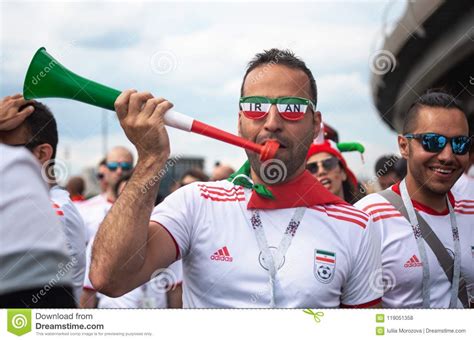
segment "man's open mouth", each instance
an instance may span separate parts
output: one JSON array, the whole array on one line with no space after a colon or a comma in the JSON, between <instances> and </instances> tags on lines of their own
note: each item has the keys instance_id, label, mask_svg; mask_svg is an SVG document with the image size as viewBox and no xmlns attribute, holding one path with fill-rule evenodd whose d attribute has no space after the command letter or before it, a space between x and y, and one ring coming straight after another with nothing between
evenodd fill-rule
<instances>
[{"instance_id":1,"label":"man's open mouth","mask_svg":"<svg viewBox=\"0 0 474 341\"><path fill-rule=\"evenodd\" d=\"M331 184L331 180L330 180L326 178L319 180L322 185L325 186L329 186Z\"/></svg>"},{"instance_id":2,"label":"man's open mouth","mask_svg":"<svg viewBox=\"0 0 474 341\"><path fill-rule=\"evenodd\" d=\"M436 173L443 175L447 175L452 174L455 170L456 169L450 168L446 168L434 167L430 167L428 168Z\"/></svg>"}]
</instances>

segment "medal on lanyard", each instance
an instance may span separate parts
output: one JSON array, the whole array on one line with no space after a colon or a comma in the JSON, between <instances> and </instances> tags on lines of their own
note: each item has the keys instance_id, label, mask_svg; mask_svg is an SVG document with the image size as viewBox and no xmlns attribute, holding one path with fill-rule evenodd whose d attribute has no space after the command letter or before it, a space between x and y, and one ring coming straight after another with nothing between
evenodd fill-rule
<instances>
[{"instance_id":1,"label":"medal on lanyard","mask_svg":"<svg viewBox=\"0 0 474 341\"><path fill-rule=\"evenodd\" d=\"M286 229L279 246L276 250L275 257L272 254L268 245L267 239L264 232L260 216L258 210L253 211L251 222L253 229L255 232L258 245L268 267L269 274L270 300L270 308L275 308L275 288L276 274L278 269L276 264L280 264L284 257L287 251L303 217L306 209L306 206L297 208Z\"/></svg>"}]
</instances>

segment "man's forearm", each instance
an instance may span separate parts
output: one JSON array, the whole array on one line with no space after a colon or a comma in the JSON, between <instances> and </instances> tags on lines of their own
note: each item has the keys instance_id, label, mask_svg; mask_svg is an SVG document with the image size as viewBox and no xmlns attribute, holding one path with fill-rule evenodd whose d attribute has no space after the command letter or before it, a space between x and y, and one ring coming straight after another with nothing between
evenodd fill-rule
<instances>
[{"instance_id":1,"label":"man's forearm","mask_svg":"<svg viewBox=\"0 0 474 341\"><path fill-rule=\"evenodd\" d=\"M113 287L141 269L145 258L148 229L151 214L158 191L160 179L157 174L166 160L139 160L131 178L115 203L100 226L93 246L91 272L91 278L97 282L106 282Z\"/></svg>"}]
</instances>

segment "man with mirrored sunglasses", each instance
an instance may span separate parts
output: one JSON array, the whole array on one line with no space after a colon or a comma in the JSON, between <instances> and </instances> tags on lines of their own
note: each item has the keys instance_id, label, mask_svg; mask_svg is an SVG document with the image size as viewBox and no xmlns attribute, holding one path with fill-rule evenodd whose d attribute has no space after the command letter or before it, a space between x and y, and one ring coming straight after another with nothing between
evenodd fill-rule
<instances>
[{"instance_id":1,"label":"man with mirrored sunglasses","mask_svg":"<svg viewBox=\"0 0 474 341\"><path fill-rule=\"evenodd\" d=\"M384 281L386 285L382 305L389 308L460 308L469 306L466 287L474 282L474 271L472 253L474 238L472 231L474 216L474 202L462 200L452 194L451 189L468 165L471 140L468 135L469 129L465 113L454 97L446 93L437 91L429 91L415 101L405 116L403 132L398 138L400 153L407 161L407 175L403 180L385 191L369 195L354 205L368 213L380 233Z\"/></svg>"},{"instance_id":2,"label":"man with mirrored sunglasses","mask_svg":"<svg viewBox=\"0 0 474 341\"><path fill-rule=\"evenodd\" d=\"M340 307L375 307L381 300L374 280L380 269L380 253L367 216L328 191L305 169L306 156L310 145L319 132L322 115L316 110L317 93L315 80L306 65L290 51L272 49L258 54L250 63L242 83L238 117L238 135L259 144L275 139L281 145L274 159L263 163L254 152L247 152L248 161L227 180L208 182L194 182L175 191L153 209L154 198L158 190L160 170L164 168L170 150L168 136L163 123L163 114L173 106L170 102L147 93L126 90L115 102L116 111L127 136L137 147L139 158L133 175L99 230L94 245L90 277L94 285L110 296L120 295L144 283L157 268L165 268L178 259L183 259L183 307L207 308ZM276 174L272 173L276 166L281 169Z\"/></svg>"}]
</instances>

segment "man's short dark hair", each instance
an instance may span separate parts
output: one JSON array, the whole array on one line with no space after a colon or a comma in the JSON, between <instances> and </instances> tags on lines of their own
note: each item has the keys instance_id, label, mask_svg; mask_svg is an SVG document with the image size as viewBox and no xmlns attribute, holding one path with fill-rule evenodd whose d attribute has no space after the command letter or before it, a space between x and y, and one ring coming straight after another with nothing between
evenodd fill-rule
<instances>
[{"instance_id":1,"label":"man's short dark hair","mask_svg":"<svg viewBox=\"0 0 474 341\"><path fill-rule=\"evenodd\" d=\"M448 109L452 109L453 108L458 109L462 112L465 113L463 108L459 101L455 99L452 95L448 93L438 89L439 90L429 90L415 101L410 107L404 119L403 134L413 133L416 126L416 123L419 111L423 107L440 107Z\"/></svg>"},{"instance_id":2,"label":"man's short dark hair","mask_svg":"<svg viewBox=\"0 0 474 341\"><path fill-rule=\"evenodd\" d=\"M274 48L268 50L264 50L264 52L256 54L254 58L249 62L247 71L245 73L241 87L241 97L244 96L244 86L247 76L251 71L260 66L265 65L271 65L276 64L283 65L287 67L300 70L304 72L307 76L309 80L311 100L313 100L316 105L317 103L317 88L315 80L312 73L306 65L304 61L297 57L295 55L292 51L288 50L282 50Z\"/></svg>"},{"instance_id":3,"label":"man's short dark hair","mask_svg":"<svg viewBox=\"0 0 474 341\"><path fill-rule=\"evenodd\" d=\"M378 177L383 176L390 173L391 172L396 172L396 165L399 159L400 158L396 155L384 155L379 158L376 162L375 167L375 172Z\"/></svg>"},{"instance_id":4,"label":"man's short dark hair","mask_svg":"<svg viewBox=\"0 0 474 341\"><path fill-rule=\"evenodd\" d=\"M26 104L19 108L19 112L28 106L34 106L34 112L25 119L25 123L28 128L30 136L26 147L31 149L40 144L46 143L51 145L53 150L52 159L56 157L57 146L58 142L58 134L56 121L52 113L48 107L42 103L35 101L32 103Z\"/></svg>"}]
</instances>

